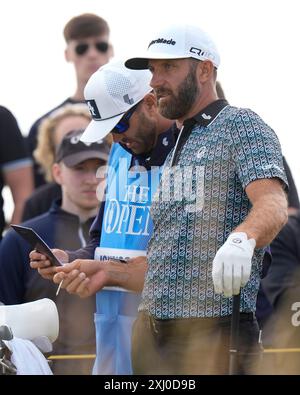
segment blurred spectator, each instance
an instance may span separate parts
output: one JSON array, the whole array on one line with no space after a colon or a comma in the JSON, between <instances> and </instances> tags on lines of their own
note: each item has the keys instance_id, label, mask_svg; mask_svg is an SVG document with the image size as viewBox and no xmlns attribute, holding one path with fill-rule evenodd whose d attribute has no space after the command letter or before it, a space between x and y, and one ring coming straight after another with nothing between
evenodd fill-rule
<instances>
[{"instance_id":1,"label":"blurred spectator","mask_svg":"<svg viewBox=\"0 0 300 395\"><path fill-rule=\"evenodd\" d=\"M54 182L52 171L52 166L55 160L55 151L64 136L69 132L76 129L85 129L89 123L91 118L88 110L85 104L67 104L54 111L41 122L38 129L38 144L33 154L37 164L39 164L42 172L45 178L48 183L37 188L25 203L22 219L24 221L39 215L49 210L54 199L61 198L61 186Z\"/></svg>"},{"instance_id":2,"label":"blurred spectator","mask_svg":"<svg viewBox=\"0 0 300 395\"><path fill-rule=\"evenodd\" d=\"M55 246L61 248L76 249L85 246L89 236L89 230L98 209L99 202L96 194L104 193L105 182L104 178L99 185L96 176L96 171L99 166L106 164L110 147L105 141L97 142L87 145L78 140L83 132L75 131L65 136L57 152L56 161L52 166L53 176L56 182L62 186L62 200L54 202L50 210L46 213L22 224L35 230L46 242L50 247ZM56 301L60 320L59 338L54 344L54 354L95 354L95 332L93 319L95 308L95 296L82 300L69 294L63 289L56 297L56 286L51 282L43 279L36 270L30 269L29 260L30 245L19 236L14 230L10 230L3 239L0 248L0 301L8 305L29 302L46 297ZM63 360L54 362L54 373L61 374L90 374L93 363L92 359L86 360Z\"/></svg>"},{"instance_id":3,"label":"blurred spectator","mask_svg":"<svg viewBox=\"0 0 300 395\"><path fill-rule=\"evenodd\" d=\"M300 210L296 215L290 216L288 222L271 244L272 258L272 263L267 275L262 281L262 288L272 307L273 311L263 329L263 343L269 347L281 348L298 348L299 352L287 352L274 354L266 359L269 370L265 373L280 374L300 374L300 267Z\"/></svg>"},{"instance_id":4,"label":"blurred spectator","mask_svg":"<svg viewBox=\"0 0 300 395\"><path fill-rule=\"evenodd\" d=\"M33 189L32 162L26 150L24 140L15 118L9 110L4 107L0 106L0 241L5 227L5 218L3 208L4 203L2 195L3 186L7 185L10 188L14 204L14 209L11 221L13 223L20 223L25 199L29 196Z\"/></svg>"},{"instance_id":5,"label":"blurred spectator","mask_svg":"<svg viewBox=\"0 0 300 395\"><path fill-rule=\"evenodd\" d=\"M295 183L290 169L286 160L284 156L283 157L283 163L287 177L289 185L288 198L288 211L289 215L297 214L298 210L300 209L300 205L299 198Z\"/></svg>"},{"instance_id":6,"label":"blurred spectator","mask_svg":"<svg viewBox=\"0 0 300 395\"><path fill-rule=\"evenodd\" d=\"M29 132L28 139L30 154L36 149L38 129L40 122L53 111L66 104L71 104L84 102L83 90L90 76L101 66L108 62L113 55L113 48L109 41L110 30L106 21L102 18L94 14L88 13L73 17L66 25L63 32L66 43L65 57L67 62L73 63L76 75L76 88L74 94L65 100L59 105L37 120L32 126ZM34 162L34 174L36 187L45 183L45 180L40 168L36 162Z\"/></svg>"}]
</instances>

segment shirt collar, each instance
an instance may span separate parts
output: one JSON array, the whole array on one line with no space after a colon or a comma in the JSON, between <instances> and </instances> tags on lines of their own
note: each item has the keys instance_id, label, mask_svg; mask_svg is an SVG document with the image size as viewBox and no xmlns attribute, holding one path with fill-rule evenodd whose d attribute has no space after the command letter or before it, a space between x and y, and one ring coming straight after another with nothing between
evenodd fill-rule
<instances>
[{"instance_id":1,"label":"shirt collar","mask_svg":"<svg viewBox=\"0 0 300 395\"><path fill-rule=\"evenodd\" d=\"M229 103L224 99L219 99L211 103L203 109L197 114L191 119L194 119L200 126L204 126L207 127L217 116L225 107L229 105Z\"/></svg>"},{"instance_id":2,"label":"shirt collar","mask_svg":"<svg viewBox=\"0 0 300 395\"><path fill-rule=\"evenodd\" d=\"M157 142L150 156L145 159L146 167L156 166L160 166L164 163L166 158L173 147L174 147L179 131L174 123L168 130L160 134L157 139Z\"/></svg>"}]
</instances>

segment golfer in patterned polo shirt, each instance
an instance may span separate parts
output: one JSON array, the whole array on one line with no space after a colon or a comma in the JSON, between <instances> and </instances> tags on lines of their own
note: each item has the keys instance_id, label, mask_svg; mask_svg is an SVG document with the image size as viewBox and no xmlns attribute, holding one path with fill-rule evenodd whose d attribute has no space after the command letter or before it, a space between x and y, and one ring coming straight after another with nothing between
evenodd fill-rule
<instances>
[{"instance_id":1,"label":"golfer in patterned polo shirt","mask_svg":"<svg viewBox=\"0 0 300 395\"><path fill-rule=\"evenodd\" d=\"M148 247L148 266L139 316L134 326L133 339L133 368L135 374L224 374L228 373L230 321L232 312L232 295L241 294L239 373L251 373L260 353L257 324L254 313L265 246L270 243L287 219L287 204L284 190L287 183L283 168L280 144L273 130L253 111L230 106L225 100L218 100L215 87L220 58L215 45L205 32L196 27L180 25L167 28L153 37L144 56L127 60L126 66L135 69L149 68L152 73L151 85L156 93L161 114L183 125L176 146L167 159L162 179L151 209L154 225L154 232Z\"/></svg>"}]
</instances>

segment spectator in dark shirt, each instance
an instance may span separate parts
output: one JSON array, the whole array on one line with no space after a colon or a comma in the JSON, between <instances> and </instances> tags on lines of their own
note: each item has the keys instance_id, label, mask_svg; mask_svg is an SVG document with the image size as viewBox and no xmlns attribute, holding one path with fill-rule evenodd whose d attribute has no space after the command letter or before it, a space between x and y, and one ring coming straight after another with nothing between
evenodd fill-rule
<instances>
[{"instance_id":1,"label":"spectator in dark shirt","mask_svg":"<svg viewBox=\"0 0 300 395\"><path fill-rule=\"evenodd\" d=\"M29 196L33 188L32 162L26 150L24 140L17 123L16 119L10 111L4 107L0 106L0 242L5 225L5 218L3 208L4 200L3 202L2 191L4 186L7 185L11 191L14 204L14 209L11 221L13 223L20 223L25 199Z\"/></svg>"}]
</instances>

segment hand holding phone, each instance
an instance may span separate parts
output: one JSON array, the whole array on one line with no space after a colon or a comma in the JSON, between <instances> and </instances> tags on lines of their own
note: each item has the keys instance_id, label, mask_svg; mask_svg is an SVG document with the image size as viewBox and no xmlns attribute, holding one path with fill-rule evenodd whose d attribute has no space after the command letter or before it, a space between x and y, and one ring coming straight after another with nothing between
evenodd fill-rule
<instances>
[{"instance_id":1,"label":"hand holding phone","mask_svg":"<svg viewBox=\"0 0 300 395\"><path fill-rule=\"evenodd\" d=\"M44 240L31 228L26 227L18 225L11 225L12 228L30 244L33 249L42 254L46 255L50 262L52 266L61 266L62 264L58 258L54 255L50 248Z\"/></svg>"}]
</instances>

